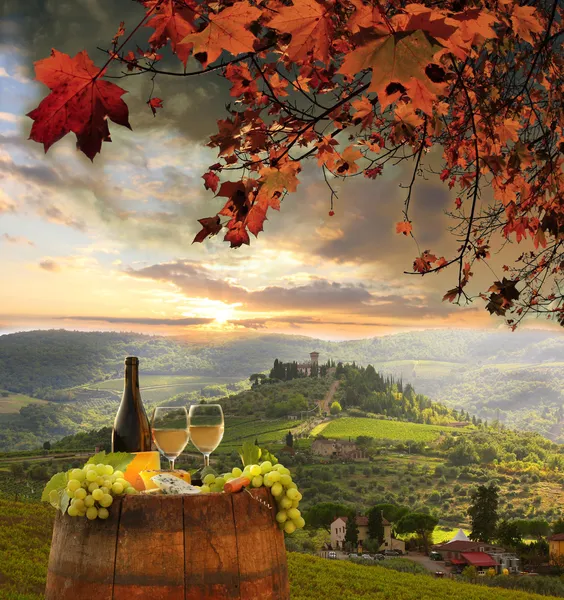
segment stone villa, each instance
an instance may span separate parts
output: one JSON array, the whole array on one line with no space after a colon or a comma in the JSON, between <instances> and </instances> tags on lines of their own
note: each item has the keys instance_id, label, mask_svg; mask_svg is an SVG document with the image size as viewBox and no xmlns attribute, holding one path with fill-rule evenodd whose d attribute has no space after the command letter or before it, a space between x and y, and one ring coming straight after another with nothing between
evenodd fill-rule
<instances>
[{"instance_id":1,"label":"stone villa","mask_svg":"<svg viewBox=\"0 0 564 600\"><path fill-rule=\"evenodd\" d=\"M338 517L331 523L331 547L334 549L343 549L345 540L346 529L348 517ZM380 551L387 550L398 550L403 553L405 550L405 544L402 540L398 540L392 537L391 530L391 523L385 519L382 520L384 531L384 541L379 549ZM368 538L368 517L364 516L357 516L356 521L358 528L358 538L360 547Z\"/></svg>"}]
</instances>

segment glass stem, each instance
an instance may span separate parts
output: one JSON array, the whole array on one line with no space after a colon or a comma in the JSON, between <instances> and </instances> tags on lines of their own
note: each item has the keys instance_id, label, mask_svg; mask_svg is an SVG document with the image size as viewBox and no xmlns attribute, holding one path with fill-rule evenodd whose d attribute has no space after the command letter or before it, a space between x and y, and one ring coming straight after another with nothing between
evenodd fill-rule
<instances>
[{"instance_id":1,"label":"glass stem","mask_svg":"<svg viewBox=\"0 0 564 600\"><path fill-rule=\"evenodd\" d=\"M172 471L174 471L175 459L169 459L170 465L171 472Z\"/></svg>"},{"instance_id":2,"label":"glass stem","mask_svg":"<svg viewBox=\"0 0 564 600\"><path fill-rule=\"evenodd\" d=\"M210 454L208 453L204 453L204 466L207 467L209 466L210 460Z\"/></svg>"}]
</instances>

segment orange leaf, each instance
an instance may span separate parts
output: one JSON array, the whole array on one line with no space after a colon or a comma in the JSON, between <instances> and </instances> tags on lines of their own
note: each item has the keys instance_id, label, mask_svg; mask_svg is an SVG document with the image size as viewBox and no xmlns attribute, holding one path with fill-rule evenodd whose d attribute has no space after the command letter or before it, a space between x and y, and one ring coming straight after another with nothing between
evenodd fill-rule
<instances>
[{"instance_id":1,"label":"orange leaf","mask_svg":"<svg viewBox=\"0 0 564 600\"><path fill-rule=\"evenodd\" d=\"M341 160L337 161L336 165L336 169L337 173L342 174L353 174L357 172L359 168L355 161L363 156L361 152L357 150L351 145L346 148L341 155Z\"/></svg>"},{"instance_id":2,"label":"orange leaf","mask_svg":"<svg viewBox=\"0 0 564 600\"><path fill-rule=\"evenodd\" d=\"M280 192L286 189L290 192L295 192L299 183L297 175L301 169L299 162L292 162L288 161L278 168L267 167L260 170L261 179L263 183L262 189L270 193Z\"/></svg>"},{"instance_id":3,"label":"orange leaf","mask_svg":"<svg viewBox=\"0 0 564 600\"><path fill-rule=\"evenodd\" d=\"M101 149L102 141L111 141L108 125L108 119L131 129L128 120L128 108L120 97L127 92L114 84L101 79L100 69L96 67L85 51L80 52L73 58L52 48L51 57L35 62L36 79L51 88L51 93L41 101L40 105L27 115L34 121L29 138L43 144L46 153L50 146L72 131L77 137L77 147L92 160Z\"/></svg>"},{"instance_id":4,"label":"orange leaf","mask_svg":"<svg viewBox=\"0 0 564 600\"><path fill-rule=\"evenodd\" d=\"M398 222L396 225L396 233L398 234L402 233L407 236L408 235L412 232L412 227L411 223L407 221L402 221L404 222Z\"/></svg>"},{"instance_id":5,"label":"orange leaf","mask_svg":"<svg viewBox=\"0 0 564 600\"><path fill-rule=\"evenodd\" d=\"M305 61L313 57L314 60L320 60L327 64L329 60L329 50L334 31L332 20L334 8L330 5L326 6L314 0L294 0L294 6L282 7L268 25L280 32L291 34L292 38L286 51L288 58L292 61Z\"/></svg>"},{"instance_id":6,"label":"orange leaf","mask_svg":"<svg viewBox=\"0 0 564 600\"><path fill-rule=\"evenodd\" d=\"M433 57L442 46L435 40L422 31L401 32L374 38L350 53L345 59L338 72L352 78L358 73L366 69L372 69L372 77L369 90L385 96L386 87L392 82L396 82L408 87L413 76L432 91L434 85L425 73L425 67L433 61Z\"/></svg>"},{"instance_id":7,"label":"orange leaf","mask_svg":"<svg viewBox=\"0 0 564 600\"><path fill-rule=\"evenodd\" d=\"M256 38L246 27L261 16L261 10L252 6L245 0L225 9L216 15L210 15L207 27L202 32L189 34L181 42L185 44L190 43L194 44L193 54L206 53L206 58L201 61L204 67L216 60L224 50L234 55L254 50L253 45Z\"/></svg>"},{"instance_id":8,"label":"orange leaf","mask_svg":"<svg viewBox=\"0 0 564 600\"><path fill-rule=\"evenodd\" d=\"M534 40L531 34L534 33L541 33L545 30L536 15L536 8L533 6L515 6L511 18L514 30L516 34L529 43L534 44Z\"/></svg>"},{"instance_id":9,"label":"orange leaf","mask_svg":"<svg viewBox=\"0 0 564 600\"><path fill-rule=\"evenodd\" d=\"M519 138L518 133L520 126L520 122L509 118L504 120L503 124L497 127L496 130L501 143L505 145L508 140L512 140L513 142L517 142Z\"/></svg>"}]
</instances>

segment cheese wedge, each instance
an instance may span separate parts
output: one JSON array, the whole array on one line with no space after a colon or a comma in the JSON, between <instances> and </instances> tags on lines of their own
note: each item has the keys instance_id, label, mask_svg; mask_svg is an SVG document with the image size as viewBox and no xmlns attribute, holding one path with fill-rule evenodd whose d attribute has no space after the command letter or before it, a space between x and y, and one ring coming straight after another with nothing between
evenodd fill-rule
<instances>
[{"instance_id":1,"label":"cheese wedge","mask_svg":"<svg viewBox=\"0 0 564 600\"><path fill-rule=\"evenodd\" d=\"M160 474L172 476L177 478L189 484L191 483L191 478L190 473L180 469L173 471L151 470L145 470L140 472L140 476L144 484L146 490L157 489L158 487L155 482L151 481L153 477Z\"/></svg>"},{"instance_id":2,"label":"cheese wedge","mask_svg":"<svg viewBox=\"0 0 564 600\"><path fill-rule=\"evenodd\" d=\"M157 485L163 493L168 495L181 494L193 495L201 493L201 489L191 485L181 479L180 479L167 473L165 474L159 474L152 477L151 481Z\"/></svg>"}]
</instances>

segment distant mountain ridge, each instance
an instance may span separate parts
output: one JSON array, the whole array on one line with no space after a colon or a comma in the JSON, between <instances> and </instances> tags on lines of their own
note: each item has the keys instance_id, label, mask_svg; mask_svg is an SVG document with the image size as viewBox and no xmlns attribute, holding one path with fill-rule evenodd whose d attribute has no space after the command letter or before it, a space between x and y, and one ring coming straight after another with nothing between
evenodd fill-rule
<instances>
[{"instance_id":1,"label":"distant mountain ridge","mask_svg":"<svg viewBox=\"0 0 564 600\"><path fill-rule=\"evenodd\" d=\"M330 342L307 337L275 334L245 334L240 337L214 338L208 343L195 343L180 339L127 333L86 332L52 330L0 335L0 388L41 397L45 390L56 390L121 376L124 356L139 355L143 372L154 374L224 376L247 378L251 373L270 369L275 358L286 361L307 359L311 351L318 350L322 361L328 358L365 365L372 364L379 370L410 381L418 392L457 408L462 408L489 420L497 418L511 426L534 429L556 440L563 439L564 335L542 330L523 330L518 332L482 330L426 330L344 342Z\"/></svg>"}]
</instances>

